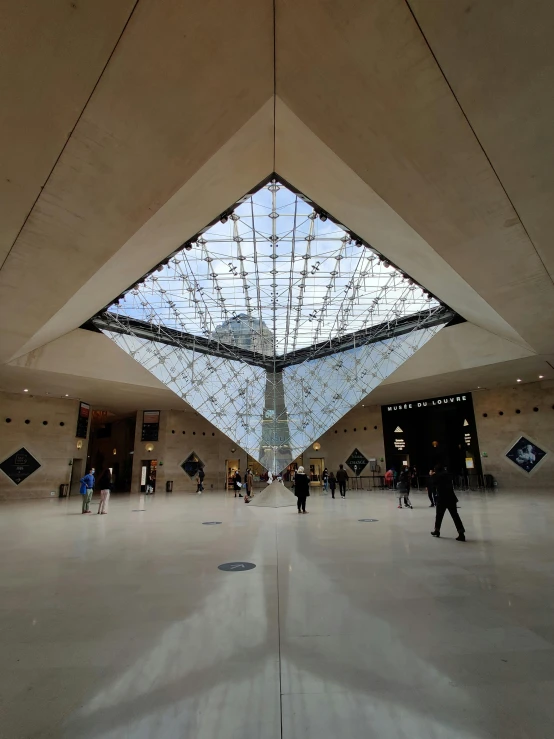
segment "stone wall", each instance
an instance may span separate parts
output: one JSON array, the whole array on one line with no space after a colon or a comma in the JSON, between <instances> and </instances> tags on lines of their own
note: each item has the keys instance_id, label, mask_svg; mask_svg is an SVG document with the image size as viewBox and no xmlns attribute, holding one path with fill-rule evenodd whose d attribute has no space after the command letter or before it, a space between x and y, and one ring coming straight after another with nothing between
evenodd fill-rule
<instances>
[{"instance_id":1,"label":"stone wall","mask_svg":"<svg viewBox=\"0 0 554 739\"><path fill-rule=\"evenodd\" d=\"M240 447L200 415L192 411L162 411L160 417L159 442L150 442L154 448L150 453L146 448L149 443L141 441L143 411L138 411L137 416L134 453L132 490L136 493L140 488L140 477L142 460L156 459L158 463L156 485L157 492L165 491L166 480L173 480L173 493L190 492L196 491L196 482L185 473L181 465L191 453L195 453L205 465L205 476L204 484L206 491L223 489L225 481L225 463L227 459L236 458L240 459L240 469L243 474L247 464L247 455Z\"/></svg>"},{"instance_id":2,"label":"stone wall","mask_svg":"<svg viewBox=\"0 0 554 739\"><path fill-rule=\"evenodd\" d=\"M473 393L474 408L481 455L488 454L482 460L484 474L492 474L498 482L499 487L554 487L554 382L544 381L508 388L477 391ZM549 454L535 472L528 474L522 471L505 456L507 451L520 436L526 436Z\"/></svg>"},{"instance_id":3,"label":"stone wall","mask_svg":"<svg viewBox=\"0 0 554 739\"><path fill-rule=\"evenodd\" d=\"M141 442L142 410L137 413L132 489L136 493L140 488L140 473L142 460L157 459L158 465L156 486L158 492L165 491L166 480L172 480L174 493L195 491L196 483L188 477L180 466L192 451L204 462L206 475L204 483L206 491L223 489L225 481L225 464L228 459L239 458L241 473L245 471L247 464L247 454L239 446L200 415L192 411L162 411L160 417L160 430L158 442L150 442L154 448L151 452L146 450L148 442ZM323 458L325 466L335 471L340 463L344 463L356 447L368 458L374 457L378 460L384 457L380 406L354 409L319 439L321 450L315 451L311 445L304 453L304 463L308 469L310 458ZM363 474L369 474L368 467Z\"/></svg>"},{"instance_id":4,"label":"stone wall","mask_svg":"<svg viewBox=\"0 0 554 739\"><path fill-rule=\"evenodd\" d=\"M321 445L320 451L315 451L311 445L304 454L304 463L309 465L309 458L323 457L325 466L331 471L336 472L340 463L344 464L350 476L352 473L345 463L347 459L356 448L368 459L375 457L384 475L384 449L382 423L380 406L368 406L366 407L357 407L348 413L318 440ZM370 475L369 465L363 470L362 475Z\"/></svg>"},{"instance_id":5,"label":"stone wall","mask_svg":"<svg viewBox=\"0 0 554 739\"><path fill-rule=\"evenodd\" d=\"M37 471L17 485L0 470L0 500L51 497L52 491L57 497L60 484L69 483L71 472L70 461L75 458L82 459L86 464L87 440L83 440L82 450L77 449L77 440L75 436L79 404L77 400L36 397L25 394L13 394L0 392L0 463L24 446L41 465Z\"/></svg>"}]
</instances>

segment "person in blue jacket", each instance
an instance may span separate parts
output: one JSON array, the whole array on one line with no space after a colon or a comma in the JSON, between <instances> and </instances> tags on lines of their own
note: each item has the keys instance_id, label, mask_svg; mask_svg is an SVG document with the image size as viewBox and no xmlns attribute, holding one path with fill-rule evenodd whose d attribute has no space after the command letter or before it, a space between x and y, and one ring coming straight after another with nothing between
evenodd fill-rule
<instances>
[{"instance_id":1,"label":"person in blue jacket","mask_svg":"<svg viewBox=\"0 0 554 739\"><path fill-rule=\"evenodd\" d=\"M94 466L80 481L80 493L83 497L82 508L82 514L91 513L90 508L90 504L93 493L95 481L94 473L96 472Z\"/></svg>"}]
</instances>

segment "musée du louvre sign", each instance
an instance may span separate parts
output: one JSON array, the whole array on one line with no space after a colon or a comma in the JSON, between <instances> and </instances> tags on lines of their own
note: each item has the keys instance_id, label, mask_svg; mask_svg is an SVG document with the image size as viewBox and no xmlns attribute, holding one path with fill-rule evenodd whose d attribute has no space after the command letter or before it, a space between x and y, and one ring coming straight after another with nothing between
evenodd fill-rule
<instances>
[{"instance_id":1,"label":"mus\u00e9e du louvre sign","mask_svg":"<svg viewBox=\"0 0 554 739\"><path fill-rule=\"evenodd\" d=\"M387 412L414 409L419 409L427 407L448 405L465 402L471 399L471 393L462 395L448 396L424 400L418 401L414 401L402 404L394 405L382 406Z\"/></svg>"}]
</instances>

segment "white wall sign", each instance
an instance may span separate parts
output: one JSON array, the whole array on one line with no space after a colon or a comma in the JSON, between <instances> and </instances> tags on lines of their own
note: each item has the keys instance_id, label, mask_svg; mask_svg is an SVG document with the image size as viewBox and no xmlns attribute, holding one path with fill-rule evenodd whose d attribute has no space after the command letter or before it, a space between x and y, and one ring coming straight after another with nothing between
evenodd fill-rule
<instances>
[{"instance_id":1,"label":"white wall sign","mask_svg":"<svg viewBox=\"0 0 554 739\"><path fill-rule=\"evenodd\" d=\"M407 403L396 405L384 406L388 412L402 410L423 408L429 406L438 406L463 402L467 401L468 397L467 395L459 395L455 396L451 396L440 398L431 399L419 401L414 401Z\"/></svg>"}]
</instances>

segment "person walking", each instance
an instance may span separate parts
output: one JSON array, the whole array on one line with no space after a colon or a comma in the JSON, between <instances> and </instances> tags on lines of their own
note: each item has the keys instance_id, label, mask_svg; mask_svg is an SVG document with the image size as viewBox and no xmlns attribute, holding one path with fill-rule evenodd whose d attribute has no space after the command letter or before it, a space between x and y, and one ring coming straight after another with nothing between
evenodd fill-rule
<instances>
[{"instance_id":1,"label":"person walking","mask_svg":"<svg viewBox=\"0 0 554 739\"><path fill-rule=\"evenodd\" d=\"M155 482L153 474L150 472L148 475L146 489L146 495L150 495L154 494L154 490Z\"/></svg>"},{"instance_id":2,"label":"person walking","mask_svg":"<svg viewBox=\"0 0 554 739\"><path fill-rule=\"evenodd\" d=\"M307 513L306 508L306 498L310 495L309 490L309 481L308 477L305 473L303 466L299 466L296 473L295 480L295 494L297 498L297 503L298 513Z\"/></svg>"},{"instance_id":3,"label":"person walking","mask_svg":"<svg viewBox=\"0 0 554 739\"><path fill-rule=\"evenodd\" d=\"M435 507L436 503L436 494L435 481L434 479L435 473L432 468L429 472L429 478L427 486L428 495L430 502L430 507Z\"/></svg>"},{"instance_id":4,"label":"person walking","mask_svg":"<svg viewBox=\"0 0 554 739\"><path fill-rule=\"evenodd\" d=\"M196 491L198 495L201 495L204 489L203 482L205 475L204 467L203 466L199 466L197 474L197 491Z\"/></svg>"},{"instance_id":5,"label":"person walking","mask_svg":"<svg viewBox=\"0 0 554 739\"><path fill-rule=\"evenodd\" d=\"M324 494L327 494L328 488L329 478L329 474L328 469L326 466L323 471L322 476Z\"/></svg>"},{"instance_id":6,"label":"person walking","mask_svg":"<svg viewBox=\"0 0 554 739\"><path fill-rule=\"evenodd\" d=\"M97 514L108 514L108 504L113 480L111 472L109 468L106 468L99 479L100 495L100 502Z\"/></svg>"},{"instance_id":7,"label":"person walking","mask_svg":"<svg viewBox=\"0 0 554 739\"><path fill-rule=\"evenodd\" d=\"M340 464L336 477L339 487L340 494L342 499L345 499L346 493L346 485L349 478L347 471L344 469L343 464Z\"/></svg>"},{"instance_id":8,"label":"person walking","mask_svg":"<svg viewBox=\"0 0 554 739\"><path fill-rule=\"evenodd\" d=\"M398 494L398 499L399 503L398 508L402 509L402 497L404 500L404 504L406 508L413 508L409 498L410 490L410 475L409 470L406 468L401 472L397 486Z\"/></svg>"},{"instance_id":9,"label":"person walking","mask_svg":"<svg viewBox=\"0 0 554 739\"><path fill-rule=\"evenodd\" d=\"M454 491L452 477L446 471L442 465L435 465L434 483L437 497L436 502L436 509L435 528L430 534L436 538L440 537L440 531L443 518L447 509L452 518L458 532L457 541L466 541L465 534L465 529L457 510L456 504L457 498Z\"/></svg>"},{"instance_id":10,"label":"person walking","mask_svg":"<svg viewBox=\"0 0 554 739\"><path fill-rule=\"evenodd\" d=\"M93 466L88 473L84 477L80 479L80 493L83 497L82 506L82 514L91 513L90 508L90 503L92 499L95 482L95 469Z\"/></svg>"},{"instance_id":11,"label":"person walking","mask_svg":"<svg viewBox=\"0 0 554 739\"><path fill-rule=\"evenodd\" d=\"M336 480L335 476L333 472L332 471L329 475L329 485L333 499L335 499Z\"/></svg>"},{"instance_id":12,"label":"person walking","mask_svg":"<svg viewBox=\"0 0 554 739\"><path fill-rule=\"evenodd\" d=\"M242 478L238 470L236 470L234 475L233 482L235 494L235 498L236 497L238 492L238 497L243 497L240 491L242 487Z\"/></svg>"}]
</instances>

